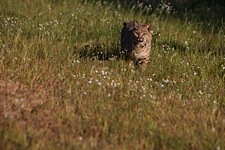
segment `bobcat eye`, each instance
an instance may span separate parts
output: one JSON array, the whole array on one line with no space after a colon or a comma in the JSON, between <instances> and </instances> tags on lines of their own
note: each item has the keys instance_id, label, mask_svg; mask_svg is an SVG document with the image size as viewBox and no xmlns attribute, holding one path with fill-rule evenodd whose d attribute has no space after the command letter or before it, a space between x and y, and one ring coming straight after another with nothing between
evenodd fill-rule
<instances>
[{"instance_id":1,"label":"bobcat eye","mask_svg":"<svg viewBox=\"0 0 225 150\"><path fill-rule=\"evenodd\" d=\"M140 35L136 32L134 32L134 35L137 37Z\"/></svg>"}]
</instances>

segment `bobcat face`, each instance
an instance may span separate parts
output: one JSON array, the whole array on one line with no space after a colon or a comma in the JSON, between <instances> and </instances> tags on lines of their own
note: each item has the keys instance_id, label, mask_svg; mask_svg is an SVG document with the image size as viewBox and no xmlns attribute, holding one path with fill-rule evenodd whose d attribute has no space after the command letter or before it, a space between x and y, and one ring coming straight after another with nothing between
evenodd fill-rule
<instances>
[{"instance_id":1,"label":"bobcat face","mask_svg":"<svg viewBox=\"0 0 225 150\"><path fill-rule=\"evenodd\" d=\"M139 46L143 47L147 45L145 44L149 42L148 40L149 40L150 29L149 25L139 25L141 26L137 26L132 30L130 32L131 36L134 46Z\"/></svg>"}]
</instances>

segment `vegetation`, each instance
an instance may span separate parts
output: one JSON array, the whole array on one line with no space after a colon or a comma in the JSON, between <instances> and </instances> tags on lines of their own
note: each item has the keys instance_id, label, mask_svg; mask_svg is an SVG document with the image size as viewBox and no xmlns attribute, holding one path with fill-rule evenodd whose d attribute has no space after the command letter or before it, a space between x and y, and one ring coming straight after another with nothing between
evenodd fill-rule
<instances>
[{"instance_id":1,"label":"vegetation","mask_svg":"<svg viewBox=\"0 0 225 150\"><path fill-rule=\"evenodd\" d=\"M208 23L185 19L181 20L173 17L170 13L177 13L168 7L162 7L154 11L151 15L147 13L149 8L141 9L137 6L123 7L118 2L117 4L105 1L63 0L24 0L16 3L12 0L1 0L0 5L0 149L218 149L225 149L225 108L225 40L224 22L222 22L220 28L209 21ZM134 19L146 23L151 23L153 36L151 56L149 65L144 73L124 61L123 56L120 52L120 32L124 21L128 21Z\"/></svg>"}]
</instances>

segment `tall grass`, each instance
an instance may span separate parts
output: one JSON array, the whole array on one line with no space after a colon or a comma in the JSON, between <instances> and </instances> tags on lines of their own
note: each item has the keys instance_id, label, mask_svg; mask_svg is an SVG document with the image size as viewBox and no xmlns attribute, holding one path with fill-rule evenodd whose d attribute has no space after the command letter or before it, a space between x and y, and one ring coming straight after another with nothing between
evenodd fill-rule
<instances>
[{"instance_id":1,"label":"tall grass","mask_svg":"<svg viewBox=\"0 0 225 150\"><path fill-rule=\"evenodd\" d=\"M0 133L0 148L7 149L149 149L225 149L225 117L225 79L224 30L222 26L216 33L214 24L208 24L206 33L204 23L190 20L181 21L168 15L163 15L159 10L150 15L134 7L130 9L105 1L83 1L79 0L73 1L26 0L16 3L12 0L2 0L0 4ZM145 23L151 23L153 36L151 56L148 68L145 72L141 72L134 67L129 65L123 60L123 56L120 52L120 32L123 21L135 20Z\"/></svg>"}]
</instances>

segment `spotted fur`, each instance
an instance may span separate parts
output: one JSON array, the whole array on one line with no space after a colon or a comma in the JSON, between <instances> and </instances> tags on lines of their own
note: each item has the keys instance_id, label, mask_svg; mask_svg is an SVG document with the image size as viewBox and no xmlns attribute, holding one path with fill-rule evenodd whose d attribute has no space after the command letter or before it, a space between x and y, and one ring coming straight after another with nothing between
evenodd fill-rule
<instances>
[{"instance_id":1,"label":"spotted fur","mask_svg":"<svg viewBox=\"0 0 225 150\"><path fill-rule=\"evenodd\" d=\"M125 22L124 21L124 26L121 33L121 49L122 51L125 55L125 60L128 61L134 61L136 65L142 69L146 69L149 59L151 47L151 43L152 37L150 30L150 27L152 26L148 25L142 24L136 21L132 21L127 23Z\"/></svg>"}]
</instances>

